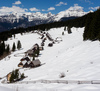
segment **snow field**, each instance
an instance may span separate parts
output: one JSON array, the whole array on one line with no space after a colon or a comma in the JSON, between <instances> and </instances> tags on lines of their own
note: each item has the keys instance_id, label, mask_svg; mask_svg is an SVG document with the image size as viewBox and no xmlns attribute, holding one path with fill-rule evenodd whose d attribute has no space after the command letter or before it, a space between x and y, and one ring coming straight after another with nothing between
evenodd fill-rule
<instances>
[{"instance_id":1,"label":"snow field","mask_svg":"<svg viewBox=\"0 0 100 91\"><path fill-rule=\"evenodd\" d=\"M72 28L72 34L68 34L66 30L65 32L64 29L64 27L60 28L54 28L49 31L48 31L54 40L55 39L58 37L61 37L63 41L62 41L59 43L54 44L53 47L48 47L49 40L46 40L44 48L44 50L40 52L40 56L38 57L43 65L39 67L31 69L27 68L28 69L20 69L21 72L24 72L25 76L29 76L22 81L26 81L42 80L100 80L100 59L100 45L99 41L93 41L95 42L87 41L83 41L83 34L84 28ZM6 60L4 59L0 61L0 77L2 77L6 75L14 69L18 68L17 66L20 61L20 60L24 55L17 57L14 56L15 54L22 53L26 51L32 47L35 43L38 43L40 46L41 41L42 40L38 38L41 37L37 34L34 34L28 33L22 36L19 34L17 34L15 39L10 40L6 41L6 43L11 45L12 47L13 42L16 42L16 44L18 40L20 40L22 45L22 50L19 51L17 50L13 53L9 56L11 56L9 60ZM37 83L35 84L26 86L25 84L18 85L19 89L21 90L18 91L99 91L100 89L99 83L98 85L92 84L93 85L85 84L80 85L74 84L76 85L70 84L43 84ZM12 89L13 86L17 87L17 85L12 84L11 87L12 88L9 88L9 85L2 85L8 88L11 89ZM66 74L64 78L60 78L59 75L62 73ZM1 89L4 87L0 86L0 90ZM62 32L64 31L64 35L62 35ZM4 88L5 90L3 91L8 91ZM22 87L24 90L21 89ZM7 90L10 91L12 90Z\"/></svg>"}]
</instances>

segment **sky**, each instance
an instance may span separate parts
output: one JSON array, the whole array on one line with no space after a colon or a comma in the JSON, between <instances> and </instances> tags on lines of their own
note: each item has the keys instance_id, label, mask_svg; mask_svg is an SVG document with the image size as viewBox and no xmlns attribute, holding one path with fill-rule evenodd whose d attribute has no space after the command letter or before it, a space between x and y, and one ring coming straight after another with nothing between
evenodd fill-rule
<instances>
[{"instance_id":1,"label":"sky","mask_svg":"<svg viewBox=\"0 0 100 91\"><path fill-rule=\"evenodd\" d=\"M4 14L15 13L26 13L33 12L31 13L37 12L46 13L50 12L54 14L56 14L62 11L64 11L70 8L71 8L75 9L76 8L74 7L79 8L85 11L86 12L90 11L91 10L95 11L100 5L100 0L0 0L0 14Z\"/></svg>"}]
</instances>

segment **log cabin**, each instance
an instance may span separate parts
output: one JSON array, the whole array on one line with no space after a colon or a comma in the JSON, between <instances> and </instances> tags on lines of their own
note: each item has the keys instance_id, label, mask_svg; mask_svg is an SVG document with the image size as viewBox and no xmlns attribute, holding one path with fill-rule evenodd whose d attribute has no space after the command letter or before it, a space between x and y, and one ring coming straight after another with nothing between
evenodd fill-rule
<instances>
[{"instance_id":1,"label":"log cabin","mask_svg":"<svg viewBox=\"0 0 100 91\"><path fill-rule=\"evenodd\" d=\"M7 80L9 83L10 79L12 72L11 72L9 73L8 73L6 77L7 77Z\"/></svg>"},{"instance_id":2,"label":"log cabin","mask_svg":"<svg viewBox=\"0 0 100 91\"><path fill-rule=\"evenodd\" d=\"M29 67L37 67L41 65L41 63L39 59L38 59L31 61L29 65Z\"/></svg>"}]
</instances>

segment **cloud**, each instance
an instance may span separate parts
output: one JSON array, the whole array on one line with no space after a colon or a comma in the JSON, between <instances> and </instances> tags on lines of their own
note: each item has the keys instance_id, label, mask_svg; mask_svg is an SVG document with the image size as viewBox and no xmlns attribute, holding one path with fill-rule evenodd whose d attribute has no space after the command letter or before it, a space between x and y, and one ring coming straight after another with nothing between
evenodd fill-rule
<instances>
[{"instance_id":1,"label":"cloud","mask_svg":"<svg viewBox=\"0 0 100 91\"><path fill-rule=\"evenodd\" d=\"M15 1L16 2L12 4L18 5L22 3L19 1Z\"/></svg>"},{"instance_id":2,"label":"cloud","mask_svg":"<svg viewBox=\"0 0 100 91\"><path fill-rule=\"evenodd\" d=\"M95 7L89 7L90 10L96 10L100 8L99 6Z\"/></svg>"},{"instance_id":3,"label":"cloud","mask_svg":"<svg viewBox=\"0 0 100 91\"><path fill-rule=\"evenodd\" d=\"M79 0L79 1L83 2L81 1L91 4L92 4L94 3L89 0Z\"/></svg>"},{"instance_id":4,"label":"cloud","mask_svg":"<svg viewBox=\"0 0 100 91\"><path fill-rule=\"evenodd\" d=\"M84 1L88 3L90 4L93 4L91 1L87 0Z\"/></svg>"},{"instance_id":5,"label":"cloud","mask_svg":"<svg viewBox=\"0 0 100 91\"><path fill-rule=\"evenodd\" d=\"M54 7L50 7L50 9L49 7L47 11L55 10L55 8Z\"/></svg>"},{"instance_id":6,"label":"cloud","mask_svg":"<svg viewBox=\"0 0 100 91\"><path fill-rule=\"evenodd\" d=\"M79 6L77 5L79 4L74 4L74 6L72 6L67 10L72 10L83 11L83 7Z\"/></svg>"},{"instance_id":7,"label":"cloud","mask_svg":"<svg viewBox=\"0 0 100 91\"><path fill-rule=\"evenodd\" d=\"M60 3L56 4L56 6L67 5L67 3L62 2L58 2Z\"/></svg>"},{"instance_id":8,"label":"cloud","mask_svg":"<svg viewBox=\"0 0 100 91\"><path fill-rule=\"evenodd\" d=\"M42 11L47 11L44 9L42 9Z\"/></svg>"},{"instance_id":9,"label":"cloud","mask_svg":"<svg viewBox=\"0 0 100 91\"><path fill-rule=\"evenodd\" d=\"M29 10L25 8L21 8L17 6L7 7L4 6L0 8L0 13L3 14L18 13L24 13Z\"/></svg>"},{"instance_id":10,"label":"cloud","mask_svg":"<svg viewBox=\"0 0 100 91\"><path fill-rule=\"evenodd\" d=\"M40 10L34 7L29 9L31 10L29 11L40 11Z\"/></svg>"}]
</instances>

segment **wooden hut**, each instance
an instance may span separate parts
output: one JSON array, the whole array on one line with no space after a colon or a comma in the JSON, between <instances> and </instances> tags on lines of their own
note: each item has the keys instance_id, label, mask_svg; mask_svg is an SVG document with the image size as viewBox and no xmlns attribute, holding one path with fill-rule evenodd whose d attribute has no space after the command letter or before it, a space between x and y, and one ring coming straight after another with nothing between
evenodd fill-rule
<instances>
[{"instance_id":1,"label":"wooden hut","mask_svg":"<svg viewBox=\"0 0 100 91\"><path fill-rule=\"evenodd\" d=\"M30 49L26 52L25 53L25 54L31 57L33 56L34 51Z\"/></svg>"},{"instance_id":2,"label":"wooden hut","mask_svg":"<svg viewBox=\"0 0 100 91\"><path fill-rule=\"evenodd\" d=\"M25 60L23 61L21 61L18 65L18 67L28 67L27 61Z\"/></svg>"},{"instance_id":3,"label":"wooden hut","mask_svg":"<svg viewBox=\"0 0 100 91\"><path fill-rule=\"evenodd\" d=\"M6 77L7 77L7 81L10 81L10 79L12 72L8 73Z\"/></svg>"},{"instance_id":4,"label":"wooden hut","mask_svg":"<svg viewBox=\"0 0 100 91\"><path fill-rule=\"evenodd\" d=\"M33 68L34 66L33 61L31 61L29 65L29 67Z\"/></svg>"},{"instance_id":5,"label":"wooden hut","mask_svg":"<svg viewBox=\"0 0 100 91\"><path fill-rule=\"evenodd\" d=\"M29 65L27 61L23 66L25 68L29 67Z\"/></svg>"},{"instance_id":6,"label":"wooden hut","mask_svg":"<svg viewBox=\"0 0 100 91\"><path fill-rule=\"evenodd\" d=\"M18 67L28 67L29 65L30 59L27 57L23 58L19 61L21 61L18 65Z\"/></svg>"},{"instance_id":7,"label":"wooden hut","mask_svg":"<svg viewBox=\"0 0 100 91\"><path fill-rule=\"evenodd\" d=\"M30 62L29 67L37 67L41 65L41 63L39 59L37 59L35 60Z\"/></svg>"},{"instance_id":8,"label":"wooden hut","mask_svg":"<svg viewBox=\"0 0 100 91\"><path fill-rule=\"evenodd\" d=\"M25 57L20 60L21 61L26 61L24 60L29 61L30 61L29 57Z\"/></svg>"},{"instance_id":9,"label":"wooden hut","mask_svg":"<svg viewBox=\"0 0 100 91\"><path fill-rule=\"evenodd\" d=\"M21 61L18 65L18 67L23 67L23 63Z\"/></svg>"}]
</instances>

